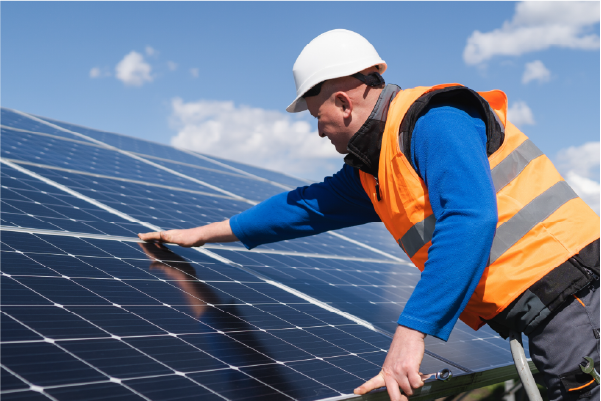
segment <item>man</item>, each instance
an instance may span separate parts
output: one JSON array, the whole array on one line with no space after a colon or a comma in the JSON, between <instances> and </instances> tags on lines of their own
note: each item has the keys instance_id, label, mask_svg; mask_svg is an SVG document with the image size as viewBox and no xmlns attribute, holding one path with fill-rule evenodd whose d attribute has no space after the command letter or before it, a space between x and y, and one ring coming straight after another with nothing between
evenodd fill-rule
<instances>
[{"instance_id":1,"label":"man","mask_svg":"<svg viewBox=\"0 0 601 401\"><path fill-rule=\"evenodd\" d=\"M446 340L459 317L475 330L487 323L506 338L511 330L522 332L530 336L530 351L537 368L544 373L550 399L599 398L599 387L590 376L582 375L578 365L586 355L599 362L599 217L568 187L550 162L518 129L506 120L507 99L501 91L478 93L457 84L401 90L397 85L385 85L381 75L388 68L371 44L357 33L337 29L318 36L302 50L293 68L298 96L286 110L294 113L308 109L318 121L319 136L328 138L339 153L347 154L342 170L325 181L273 197L227 221L191 229L142 234L140 238L196 247L208 242L240 241L249 248L265 243L381 220L423 275L402 313L389 352L380 373L354 391L359 395L385 385L392 400L405 399L398 387L407 395L424 384L419 369L424 354L424 336L431 335Z\"/></svg>"}]
</instances>

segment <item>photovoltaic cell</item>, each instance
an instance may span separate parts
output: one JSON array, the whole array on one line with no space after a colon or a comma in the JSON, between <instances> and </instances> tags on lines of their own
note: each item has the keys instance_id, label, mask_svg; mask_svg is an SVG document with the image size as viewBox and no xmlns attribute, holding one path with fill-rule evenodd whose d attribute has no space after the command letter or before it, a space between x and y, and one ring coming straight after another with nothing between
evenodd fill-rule
<instances>
[{"instance_id":1,"label":"photovoltaic cell","mask_svg":"<svg viewBox=\"0 0 601 401\"><path fill-rule=\"evenodd\" d=\"M397 318L421 276L380 223L338 230L340 237L327 233L262 246L249 253L237 243L211 245L216 258L191 249L137 243L135 233L149 231L147 223L166 229L191 227L226 219L289 187L308 184L285 175L226 160L186 152L162 145L47 119L52 123L138 155L171 170L163 170L97 143L2 108L2 158L18 164L25 173L2 164L1 311L2 380L0 392L3 399L153 399L290 399L313 400L346 394L379 371L391 339ZM459 322L447 343L428 336L421 372L435 372L443 368L451 368L455 375L511 364L507 343L486 327L476 333ZM141 222L132 222L57 187L54 182L65 187ZM26 172L51 180L47 184ZM367 328L372 323L380 332Z\"/></svg>"}]
</instances>

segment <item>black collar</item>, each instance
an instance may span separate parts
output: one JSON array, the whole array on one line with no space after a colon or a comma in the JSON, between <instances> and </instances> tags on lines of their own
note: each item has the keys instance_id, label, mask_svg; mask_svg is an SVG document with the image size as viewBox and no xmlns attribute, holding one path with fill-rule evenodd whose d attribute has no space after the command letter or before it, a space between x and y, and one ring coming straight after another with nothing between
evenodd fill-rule
<instances>
[{"instance_id":1,"label":"black collar","mask_svg":"<svg viewBox=\"0 0 601 401\"><path fill-rule=\"evenodd\" d=\"M369 117L361 127L351 138L347 147L348 153L344 160L345 163L364 172L377 177L378 173L379 159L381 147L381 143L390 104L396 95L402 89L398 86L393 84L388 84L382 91Z\"/></svg>"}]
</instances>

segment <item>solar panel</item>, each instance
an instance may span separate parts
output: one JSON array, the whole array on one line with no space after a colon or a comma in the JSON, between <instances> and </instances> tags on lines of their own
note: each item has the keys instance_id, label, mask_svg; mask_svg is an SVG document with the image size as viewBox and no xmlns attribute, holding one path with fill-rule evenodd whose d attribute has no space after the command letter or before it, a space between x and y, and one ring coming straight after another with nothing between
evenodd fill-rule
<instances>
[{"instance_id":1,"label":"solar panel","mask_svg":"<svg viewBox=\"0 0 601 401\"><path fill-rule=\"evenodd\" d=\"M277 193L305 182L282 174L144 141L2 109L2 226L1 249L2 265L1 394L4 399L179 399L350 399L354 388L380 371L397 319L420 276L379 223L261 246L250 252L237 243L209 245L196 249L140 243L134 234L152 229L186 228L226 219ZM448 367L456 377L466 377L477 386L477 372L496 373L513 363L507 343L488 328L475 332L459 322L447 343L428 336L421 371L431 373ZM438 384L429 384L421 391L434 397L445 389Z\"/></svg>"}]
</instances>

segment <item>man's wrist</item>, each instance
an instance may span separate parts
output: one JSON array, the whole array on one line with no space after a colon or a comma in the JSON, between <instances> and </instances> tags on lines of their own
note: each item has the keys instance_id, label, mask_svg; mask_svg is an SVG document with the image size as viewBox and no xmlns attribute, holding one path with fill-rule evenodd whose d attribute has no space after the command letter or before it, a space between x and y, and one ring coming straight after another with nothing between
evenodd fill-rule
<instances>
[{"instance_id":1,"label":"man's wrist","mask_svg":"<svg viewBox=\"0 0 601 401\"><path fill-rule=\"evenodd\" d=\"M401 331L407 333L407 335L410 335L416 338L424 339L428 335L424 333L417 330L404 325L399 324L397 330L397 331Z\"/></svg>"}]
</instances>

